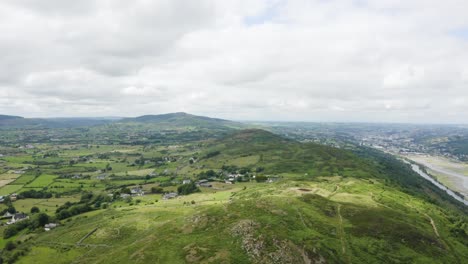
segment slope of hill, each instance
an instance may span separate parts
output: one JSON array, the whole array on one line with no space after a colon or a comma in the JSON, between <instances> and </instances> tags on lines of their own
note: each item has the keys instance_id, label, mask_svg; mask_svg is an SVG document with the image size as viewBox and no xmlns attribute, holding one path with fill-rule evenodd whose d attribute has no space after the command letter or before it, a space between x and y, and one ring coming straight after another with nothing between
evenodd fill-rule
<instances>
[{"instance_id":1,"label":"slope of hill","mask_svg":"<svg viewBox=\"0 0 468 264\"><path fill-rule=\"evenodd\" d=\"M120 193L121 189L112 189L112 180L79 179L74 182L57 182L56 186L74 184L93 189L92 199L85 195L91 212L76 214L61 221L60 226L48 232L23 230L12 239L22 242L14 244L15 248L2 251L4 261L16 260L20 263L247 263L462 263L468 256L468 244L467 209L459 206L423 182L402 163L392 157L366 149L358 149L353 152L315 144L304 144L258 129L234 131L222 138L180 146L163 148L164 157L171 159L159 170L173 169L177 172L172 176L165 174L156 177L168 178L167 184L173 180L190 178L195 182L197 174L212 170L219 178L212 181L212 187L200 187L201 192L166 200L159 194L148 194L127 199L116 198L103 205L102 198L111 193ZM123 160L132 159L142 164L162 153L151 150L136 158L130 147L114 153L112 146L103 147L109 157L101 161L94 155L92 164L75 164L76 168L100 164L113 167L112 172L119 176L119 168L123 169L119 183L131 175ZM223 175L250 171L258 177L234 184L224 183ZM50 174L61 167L46 164L44 168ZM155 182L148 183L141 176L143 188L149 191ZM33 181L39 183L55 179L50 175L42 181L40 176ZM84 206L70 204L69 211L77 211ZM160 186L165 191L174 191L176 186ZM273 182L264 182L259 176L268 177ZM25 205L29 199L14 202ZM74 166L67 166L66 170L72 172ZM144 151L137 146L134 151ZM82 150L89 155L90 149ZM54 203L44 199L44 203Z\"/></svg>"},{"instance_id":2,"label":"slope of hill","mask_svg":"<svg viewBox=\"0 0 468 264\"><path fill-rule=\"evenodd\" d=\"M370 182L356 178L328 177L310 181L283 181L271 184L263 183L244 183L228 186L215 192L205 189L201 193L184 196L171 200L161 200L160 195L148 195L138 198L141 202L134 204L123 204L81 215L64 223L53 231L33 236L23 235L26 239L17 250L26 250L25 256L17 263L227 263L462 263L467 257L468 239L458 223L464 219L461 214L452 212L387 186L381 181Z\"/></svg>"},{"instance_id":3,"label":"slope of hill","mask_svg":"<svg viewBox=\"0 0 468 264\"><path fill-rule=\"evenodd\" d=\"M300 143L260 129L238 130L232 134L222 139L216 141L207 149L203 155L212 156L212 152L218 154L200 162L205 166L219 168L224 165L234 165L248 168L254 171L260 168L262 172L287 177L308 180L318 176L332 176L355 177L367 179L381 179L414 195L419 195L448 206L464 206L450 198L447 194L419 176L409 167L391 155L366 147L355 146L354 150L346 150L313 143Z\"/></svg>"}]
</instances>

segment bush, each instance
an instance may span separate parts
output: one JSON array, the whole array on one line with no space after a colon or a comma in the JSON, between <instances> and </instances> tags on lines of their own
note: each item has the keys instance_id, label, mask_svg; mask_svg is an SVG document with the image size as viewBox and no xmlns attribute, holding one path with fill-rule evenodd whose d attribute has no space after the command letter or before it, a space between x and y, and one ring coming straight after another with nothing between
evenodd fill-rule
<instances>
[{"instance_id":1,"label":"bush","mask_svg":"<svg viewBox=\"0 0 468 264\"><path fill-rule=\"evenodd\" d=\"M18 196L18 198L34 198L38 199L45 198L52 198L52 193L44 191L29 190L27 191L21 192Z\"/></svg>"},{"instance_id":2,"label":"bush","mask_svg":"<svg viewBox=\"0 0 468 264\"><path fill-rule=\"evenodd\" d=\"M265 176L261 175L257 175L255 179L257 182L263 182L267 181L268 178Z\"/></svg>"},{"instance_id":3,"label":"bush","mask_svg":"<svg viewBox=\"0 0 468 264\"><path fill-rule=\"evenodd\" d=\"M40 209L38 207L34 206L33 206L30 211L32 214L39 213L40 211Z\"/></svg>"},{"instance_id":4,"label":"bush","mask_svg":"<svg viewBox=\"0 0 468 264\"><path fill-rule=\"evenodd\" d=\"M15 249L16 248L16 244L14 242L10 241L8 241L5 245L5 250L10 251Z\"/></svg>"},{"instance_id":5,"label":"bush","mask_svg":"<svg viewBox=\"0 0 468 264\"><path fill-rule=\"evenodd\" d=\"M192 182L193 183L184 184L178 187L178 193L181 195L186 195L197 192L200 192L200 189Z\"/></svg>"},{"instance_id":6,"label":"bush","mask_svg":"<svg viewBox=\"0 0 468 264\"><path fill-rule=\"evenodd\" d=\"M155 194L159 194L164 192L164 189L160 187L152 187L151 189L151 193Z\"/></svg>"}]
</instances>

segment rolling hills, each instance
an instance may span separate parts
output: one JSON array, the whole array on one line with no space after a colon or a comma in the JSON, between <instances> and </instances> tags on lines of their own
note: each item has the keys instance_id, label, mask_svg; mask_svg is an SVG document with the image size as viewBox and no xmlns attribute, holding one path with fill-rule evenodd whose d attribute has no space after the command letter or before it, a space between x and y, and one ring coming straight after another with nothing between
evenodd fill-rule
<instances>
[{"instance_id":1,"label":"rolling hills","mask_svg":"<svg viewBox=\"0 0 468 264\"><path fill-rule=\"evenodd\" d=\"M468 256L467 209L423 181L403 163L388 155L369 149L344 150L312 143L300 143L259 129L231 130L225 137L170 146L162 146L155 149L136 146L103 146L91 149L62 150L57 157L36 167L48 174L36 176L33 186L44 186L41 191L60 194L60 198L24 198L12 203L18 208L29 210L28 204L36 204L50 216L49 221L59 222L60 226L47 232L32 228L25 229L7 240L12 241L15 248L1 251L3 260L22 263L265 263L462 263ZM211 188L200 186L199 192L164 201L161 193L151 193L155 186L162 188L163 192L174 191L182 179L196 180L212 170ZM148 194L124 199L114 195L125 190L125 186L141 186ZM114 175L104 180L96 180L92 165L98 168L112 167ZM86 208L85 212L74 212L66 216L53 212L67 200L78 204L70 204L70 211ZM94 162L79 161L70 167L68 160L76 156L77 151ZM79 187L81 197L60 190L62 185ZM65 171L69 173L80 170L83 176L76 180L63 177ZM232 174L243 174L235 184L224 181ZM37 157L31 158L25 154L22 159L27 163L41 160ZM19 158L3 158L4 162L20 162ZM56 207L41 207L43 203L57 203ZM154 171L156 176L144 177L148 171ZM139 177L138 171L146 171Z\"/></svg>"}]
</instances>

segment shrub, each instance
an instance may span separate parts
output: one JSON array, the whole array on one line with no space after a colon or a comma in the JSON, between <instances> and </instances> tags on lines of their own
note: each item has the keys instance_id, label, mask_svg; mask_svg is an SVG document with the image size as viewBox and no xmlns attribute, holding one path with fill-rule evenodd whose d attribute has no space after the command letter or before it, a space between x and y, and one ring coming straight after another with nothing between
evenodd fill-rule
<instances>
[{"instance_id":1,"label":"shrub","mask_svg":"<svg viewBox=\"0 0 468 264\"><path fill-rule=\"evenodd\" d=\"M197 192L200 192L200 189L192 182L193 183L184 184L178 187L178 193L181 195L186 195Z\"/></svg>"},{"instance_id":2,"label":"shrub","mask_svg":"<svg viewBox=\"0 0 468 264\"><path fill-rule=\"evenodd\" d=\"M40 209L38 207L34 206L33 206L30 211L32 214L39 213L40 211Z\"/></svg>"}]
</instances>

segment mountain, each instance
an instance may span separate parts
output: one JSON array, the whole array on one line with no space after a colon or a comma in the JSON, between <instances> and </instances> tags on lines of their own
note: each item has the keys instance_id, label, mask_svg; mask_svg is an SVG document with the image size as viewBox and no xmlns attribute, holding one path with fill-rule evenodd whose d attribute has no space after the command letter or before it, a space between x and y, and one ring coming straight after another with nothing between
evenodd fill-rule
<instances>
[{"instance_id":1,"label":"mountain","mask_svg":"<svg viewBox=\"0 0 468 264\"><path fill-rule=\"evenodd\" d=\"M235 122L222 119L213 118L201 116L194 115L182 112L178 112L176 113L172 113L157 115L146 115L133 118L125 118L117 122L120 123L143 123L156 124L161 126L172 127L187 127L202 128L237 127L241 127L242 124Z\"/></svg>"},{"instance_id":2,"label":"mountain","mask_svg":"<svg viewBox=\"0 0 468 264\"><path fill-rule=\"evenodd\" d=\"M4 115L0 115L0 121L8 120L17 119L23 119L23 117L17 116Z\"/></svg>"},{"instance_id":3,"label":"mountain","mask_svg":"<svg viewBox=\"0 0 468 264\"><path fill-rule=\"evenodd\" d=\"M82 127L99 125L108 123L116 119L102 118L39 118L27 118L16 116L12 116L0 115L0 125L3 129L14 128L18 128L27 129L31 128L35 129L58 128L65 128Z\"/></svg>"},{"instance_id":4,"label":"mountain","mask_svg":"<svg viewBox=\"0 0 468 264\"><path fill-rule=\"evenodd\" d=\"M25 122L25 118L19 116L1 115L0 116L0 126L9 126L17 124L23 123Z\"/></svg>"}]
</instances>

